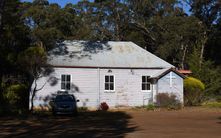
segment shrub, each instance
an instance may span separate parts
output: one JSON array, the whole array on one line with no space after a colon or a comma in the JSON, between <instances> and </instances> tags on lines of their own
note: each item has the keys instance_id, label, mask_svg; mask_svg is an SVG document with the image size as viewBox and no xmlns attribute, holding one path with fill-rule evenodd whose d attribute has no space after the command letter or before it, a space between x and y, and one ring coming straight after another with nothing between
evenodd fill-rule
<instances>
[{"instance_id":1,"label":"shrub","mask_svg":"<svg viewBox=\"0 0 221 138\"><path fill-rule=\"evenodd\" d=\"M221 102L221 96L216 96L216 100L217 102Z\"/></svg>"},{"instance_id":2,"label":"shrub","mask_svg":"<svg viewBox=\"0 0 221 138\"><path fill-rule=\"evenodd\" d=\"M217 102L213 101L215 102L206 102L201 105L207 107L221 108L221 102Z\"/></svg>"},{"instance_id":3,"label":"shrub","mask_svg":"<svg viewBox=\"0 0 221 138\"><path fill-rule=\"evenodd\" d=\"M106 102L102 102L100 105L99 109L103 111L107 111L109 108L108 104Z\"/></svg>"},{"instance_id":4,"label":"shrub","mask_svg":"<svg viewBox=\"0 0 221 138\"><path fill-rule=\"evenodd\" d=\"M157 100L157 106L170 109L179 109L183 106L182 105L178 99L177 100L176 95L172 94L164 93L159 93L156 98Z\"/></svg>"},{"instance_id":5,"label":"shrub","mask_svg":"<svg viewBox=\"0 0 221 138\"><path fill-rule=\"evenodd\" d=\"M205 86L201 81L197 79L192 77L189 77L184 80L184 101L185 105L200 105L200 104L203 100L204 93L205 87Z\"/></svg>"},{"instance_id":6,"label":"shrub","mask_svg":"<svg viewBox=\"0 0 221 138\"><path fill-rule=\"evenodd\" d=\"M6 100L9 105L10 110L18 110L19 112L25 108L25 104L27 93L26 94L27 88L25 85L21 84L13 84L15 85L10 85L10 86L5 89L7 90L5 90L3 95L5 100Z\"/></svg>"},{"instance_id":7,"label":"shrub","mask_svg":"<svg viewBox=\"0 0 221 138\"><path fill-rule=\"evenodd\" d=\"M147 110L155 110L155 108L156 108L154 104L148 104L146 107Z\"/></svg>"},{"instance_id":8,"label":"shrub","mask_svg":"<svg viewBox=\"0 0 221 138\"><path fill-rule=\"evenodd\" d=\"M83 112L88 111L88 108L86 107L79 107L78 110L79 112Z\"/></svg>"}]
</instances>

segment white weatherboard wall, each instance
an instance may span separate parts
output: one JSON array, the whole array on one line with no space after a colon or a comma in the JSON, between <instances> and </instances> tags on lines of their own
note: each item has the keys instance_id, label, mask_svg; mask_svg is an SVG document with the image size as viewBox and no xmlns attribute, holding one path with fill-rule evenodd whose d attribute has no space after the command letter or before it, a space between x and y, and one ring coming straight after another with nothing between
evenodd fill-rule
<instances>
[{"instance_id":1,"label":"white weatherboard wall","mask_svg":"<svg viewBox=\"0 0 221 138\"><path fill-rule=\"evenodd\" d=\"M178 75L175 73L171 71L172 72L170 72L158 80L158 93L166 93L175 94L179 100L183 103L183 78ZM173 77L172 81L170 81L170 77L172 76ZM171 84L172 82L172 86Z\"/></svg>"},{"instance_id":2,"label":"white weatherboard wall","mask_svg":"<svg viewBox=\"0 0 221 138\"><path fill-rule=\"evenodd\" d=\"M183 81L181 77L176 75L178 82L176 82L176 87L170 88L168 84L167 75L161 78L158 82L158 84L151 85L151 91L142 91L141 87L142 81L142 76L150 76L157 73L160 70L154 69L110 69L88 68L54 68L55 71L48 77L43 77L37 81L38 87L39 88L47 82L45 86L44 86L42 90L37 92L36 97L34 101L34 107L41 106L47 106L50 99L53 95L57 93L57 91L61 89L61 74L67 74L71 75L71 87L70 93L72 93L76 98L80 100L77 104L78 107L86 106L87 107L96 107L102 102L106 102L110 107L125 106L139 106L146 105L151 102L157 93L164 92L173 92L182 93L183 85ZM115 79L115 91L104 91L104 83L105 75L114 75ZM56 82L52 86L50 82ZM54 78L49 81L48 82L49 78ZM56 81L50 81L55 79Z\"/></svg>"},{"instance_id":3,"label":"white weatherboard wall","mask_svg":"<svg viewBox=\"0 0 221 138\"><path fill-rule=\"evenodd\" d=\"M54 72L50 75L50 77L43 77L37 81L39 87L40 87L51 77L55 79L57 82L56 84L52 86L49 81L44 87L41 91L37 92L36 98L35 99L34 106L38 106L41 105L45 106L48 105L49 99L48 100L44 100L45 96L46 97L52 97L52 95L57 93L58 90L61 90L61 76L62 74L66 74L71 75L71 85L72 89L70 91L76 98L80 100L80 101L77 106L93 106L91 107L97 106L98 88L98 78L97 73L98 75L97 69L90 69L72 68L54 68Z\"/></svg>"}]
</instances>

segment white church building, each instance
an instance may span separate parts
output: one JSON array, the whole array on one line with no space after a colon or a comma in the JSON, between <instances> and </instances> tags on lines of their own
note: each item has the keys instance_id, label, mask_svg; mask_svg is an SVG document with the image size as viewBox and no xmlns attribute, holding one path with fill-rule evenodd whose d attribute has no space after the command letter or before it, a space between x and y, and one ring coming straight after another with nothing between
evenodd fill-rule
<instances>
[{"instance_id":1,"label":"white church building","mask_svg":"<svg viewBox=\"0 0 221 138\"><path fill-rule=\"evenodd\" d=\"M175 70L175 67L162 59L143 49L139 46L132 42L111 41L103 42L98 41L94 42L88 41L64 41L57 46L56 48L49 52L48 59L48 63L53 67L54 71L48 76L40 78L37 82L39 89L45 84L45 86L39 91L38 91L34 99L34 107L47 107L51 98L60 90L66 90L71 94L73 94L79 101L77 104L78 107L89 107L96 108L100 103L105 102L111 107L132 106L141 106L156 102L156 95L159 93L174 93L180 101L183 102L183 82L184 76ZM55 82L51 82L52 79Z\"/></svg>"}]
</instances>

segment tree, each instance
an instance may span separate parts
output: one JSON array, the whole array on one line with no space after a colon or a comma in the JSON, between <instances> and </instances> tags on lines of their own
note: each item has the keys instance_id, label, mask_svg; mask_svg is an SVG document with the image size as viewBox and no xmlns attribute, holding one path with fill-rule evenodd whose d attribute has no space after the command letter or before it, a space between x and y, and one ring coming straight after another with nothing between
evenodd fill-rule
<instances>
[{"instance_id":1,"label":"tree","mask_svg":"<svg viewBox=\"0 0 221 138\"><path fill-rule=\"evenodd\" d=\"M127 6L122 1L118 0L103 0L99 1L95 1L94 3L94 7L95 11L94 11L97 15L95 18L94 25L95 29L99 32L98 38L103 38L103 39L120 41L125 39L125 32L127 28L128 30L129 20L129 10Z\"/></svg>"},{"instance_id":2,"label":"tree","mask_svg":"<svg viewBox=\"0 0 221 138\"><path fill-rule=\"evenodd\" d=\"M2 24L3 16L3 12L5 4L5 0L0 0L0 34L2 34Z\"/></svg>"},{"instance_id":3,"label":"tree","mask_svg":"<svg viewBox=\"0 0 221 138\"><path fill-rule=\"evenodd\" d=\"M3 21L2 17L3 19L3 13L5 2L5 0L0 0L0 50L2 46L2 36L3 38L2 34L2 30L3 26L2 21L3 23L2 19ZM2 74L3 76L2 71L0 68L0 101L3 101L2 88L1 83L2 85ZM1 63L3 63L1 53L0 56L0 62L1 68L3 64ZM0 102L0 108L2 106L2 102Z\"/></svg>"},{"instance_id":4,"label":"tree","mask_svg":"<svg viewBox=\"0 0 221 138\"><path fill-rule=\"evenodd\" d=\"M208 98L215 97L221 94L221 75L220 73L221 69L218 67L214 67L213 62L209 61L210 60L204 61L203 62L201 66L199 62L200 56L200 49L194 48L193 52L190 55L188 59L188 63L189 67L192 71L193 73L193 77L200 79L205 85L205 96Z\"/></svg>"},{"instance_id":5,"label":"tree","mask_svg":"<svg viewBox=\"0 0 221 138\"><path fill-rule=\"evenodd\" d=\"M178 2L177 0L157 0L153 1L147 0L134 0L130 1L128 0L127 3L130 9L130 23L131 27L138 31L139 33L143 35L145 45L144 46L145 49L151 52L155 52L158 46L158 40L160 40L161 35L159 35L163 28L157 23L163 18L166 17L164 18L175 16L180 16L184 14L182 10L177 6Z\"/></svg>"},{"instance_id":6,"label":"tree","mask_svg":"<svg viewBox=\"0 0 221 138\"><path fill-rule=\"evenodd\" d=\"M34 0L33 3L35 5L49 5L49 4L48 0Z\"/></svg>"},{"instance_id":7,"label":"tree","mask_svg":"<svg viewBox=\"0 0 221 138\"><path fill-rule=\"evenodd\" d=\"M200 61L199 59L200 64L201 66L203 62L204 54L208 51L205 51L205 49L208 44L208 40L214 37L216 37L213 33L212 29L213 25L217 23L217 22L220 17L219 13L220 15L221 9L220 0L186 0L186 2L190 5L191 9L190 10L195 17L199 18L202 23L203 26L206 26L206 28L204 32L204 36L202 39L202 43L200 53Z\"/></svg>"},{"instance_id":8,"label":"tree","mask_svg":"<svg viewBox=\"0 0 221 138\"><path fill-rule=\"evenodd\" d=\"M5 101L2 97L2 94L4 90L5 89L2 89L3 82L2 78L5 76L13 74L19 74L19 70L16 65L16 58L18 53L19 53L28 47L30 43L29 34L29 29L23 24L23 20L20 17L20 9L19 11L20 6L20 2L17 0L6 0L8 1L1 0L0 3L0 52L0 66L1 64L0 73L0 104ZM4 105L3 108L5 107Z\"/></svg>"},{"instance_id":9,"label":"tree","mask_svg":"<svg viewBox=\"0 0 221 138\"><path fill-rule=\"evenodd\" d=\"M28 26L31 30L31 34L32 42L35 43L42 45L47 51L53 48L57 42L59 42L65 39L83 39L80 37L84 36L81 33L85 31L86 33L86 31L82 29L82 25L85 24L81 22L79 18L76 14L74 7L72 4L68 4L63 8L61 8L58 4L54 3L49 4L46 0L36 0L32 3L23 3L23 15L22 17L25 22L26 26Z\"/></svg>"},{"instance_id":10,"label":"tree","mask_svg":"<svg viewBox=\"0 0 221 138\"><path fill-rule=\"evenodd\" d=\"M31 102L31 106L30 110L32 113L33 109L33 101L35 96L37 92L38 91L42 89L45 86L46 82L45 83L41 88L38 88L37 81L40 78L44 76L46 76L50 74L52 70L49 68L49 64L48 66L46 60L47 59L45 50L41 47L39 46L35 46L27 49L19 55L18 60L21 65L29 75L32 78L33 82L33 88L31 92L30 91Z\"/></svg>"},{"instance_id":11,"label":"tree","mask_svg":"<svg viewBox=\"0 0 221 138\"><path fill-rule=\"evenodd\" d=\"M182 69L188 69L188 60L187 58L192 51L193 51L194 47L198 47L201 42L202 37L203 39L204 33L204 29L201 25L199 20L196 18L192 16L173 16L169 17L166 17L159 20L158 23L161 28L164 28L159 32L160 38L158 41L158 47L156 51L157 54L161 57L168 61L169 61L178 67Z\"/></svg>"},{"instance_id":12,"label":"tree","mask_svg":"<svg viewBox=\"0 0 221 138\"><path fill-rule=\"evenodd\" d=\"M194 16L200 19L208 28L209 30L210 28L214 23L215 22L217 21L220 15L219 14L219 13L221 9L220 0L202 0L204 1L200 0L185 0L190 6L191 9L190 10Z\"/></svg>"}]
</instances>

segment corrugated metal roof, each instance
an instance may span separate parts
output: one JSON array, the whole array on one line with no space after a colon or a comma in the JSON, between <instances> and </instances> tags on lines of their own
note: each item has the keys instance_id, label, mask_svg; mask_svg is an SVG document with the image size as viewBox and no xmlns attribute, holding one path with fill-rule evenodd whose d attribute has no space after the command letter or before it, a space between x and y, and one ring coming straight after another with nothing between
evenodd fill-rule
<instances>
[{"instance_id":1,"label":"corrugated metal roof","mask_svg":"<svg viewBox=\"0 0 221 138\"><path fill-rule=\"evenodd\" d=\"M170 70L170 68L167 68L159 70L156 74L154 74L151 76L149 77L153 78L157 78L165 72L169 70Z\"/></svg>"},{"instance_id":2,"label":"corrugated metal roof","mask_svg":"<svg viewBox=\"0 0 221 138\"><path fill-rule=\"evenodd\" d=\"M102 42L98 41L94 42L90 41L66 41L59 43L56 48L49 52L48 63L55 66L70 66L93 67L113 67L136 68L170 68L174 66L145 50L140 47L132 42L121 42L112 41Z\"/></svg>"},{"instance_id":3,"label":"corrugated metal roof","mask_svg":"<svg viewBox=\"0 0 221 138\"><path fill-rule=\"evenodd\" d=\"M186 78L184 75L173 68L167 68L159 70L156 74L154 74L151 76L149 77L159 79L168 73L172 71L173 72L180 76L180 77L185 78Z\"/></svg>"}]
</instances>

